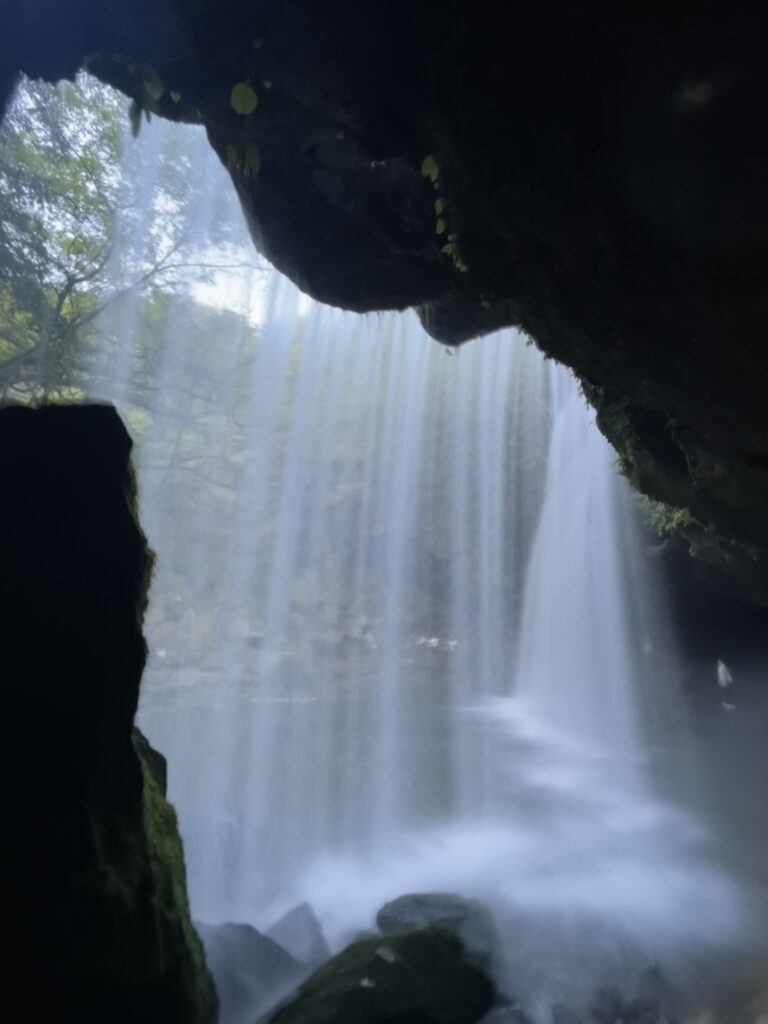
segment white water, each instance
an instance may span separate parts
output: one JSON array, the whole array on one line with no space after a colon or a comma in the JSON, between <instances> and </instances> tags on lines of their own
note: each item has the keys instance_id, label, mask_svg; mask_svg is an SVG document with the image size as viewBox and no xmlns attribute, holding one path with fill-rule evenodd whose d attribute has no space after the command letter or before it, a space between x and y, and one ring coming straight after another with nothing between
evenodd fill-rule
<instances>
[{"instance_id":1,"label":"white water","mask_svg":"<svg viewBox=\"0 0 768 1024\"><path fill-rule=\"evenodd\" d=\"M586 1000L596 984L618 979L629 987L640 972L658 961L684 972L698 956L739 943L750 917L738 890L715 865L706 828L673 802L658 797L648 727L663 702L677 748L689 742L673 699L676 667L672 653L653 629L647 573L629 574L638 543L610 450L567 371L550 366L514 332L505 332L450 355L424 336L412 315L358 318L315 306L300 318L296 290L274 275L248 392L247 455L237 487L227 561L207 567L216 592L217 625L199 660L165 668L155 643L141 722L172 765L170 792L181 816L193 910L204 921L247 920L263 927L300 900L309 899L335 948L370 926L381 903L406 891L453 891L481 897L493 907L506 941L512 983L543 1016L553 1000ZM150 536L163 535L160 567L181 574L193 550L182 517L170 523L161 495L145 486L143 509Z\"/></svg>"},{"instance_id":2,"label":"white water","mask_svg":"<svg viewBox=\"0 0 768 1024\"><path fill-rule=\"evenodd\" d=\"M568 372L548 364L512 330L449 353L426 337L412 314L356 317L316 306L272 272L227 280L226 297L241 293L243 310L264 309L256 341L247 326L221 340L212 365L190 365L180 298L156 367L150 424L144 427L131 404L131 365L123 348L139 317L129 307L116 329L122 340L112 390L136 425L142 518L159 557L147 629L151 653L140 714L142 727L170 761L170 789L185 840L191 902L198 919L267 924L295 903L308 898L335 948L371 924L383 901L409 891L448 891L480 896L494 909L506 946L510 986L546 1019L551 1002L586 999L598 984L631 979L655 962L683 976L692 963L746 942L752 923L742 890L717 866L707 824L683 808L684 785L659 784L667 763L686 764L692 755L677 698L677 665L662 626L664 616L609 449ZM203 234L216 212L213 204L196 208L194 231ZM670 735L676 760L663 759Z\"/></svg>"}]
</instances>

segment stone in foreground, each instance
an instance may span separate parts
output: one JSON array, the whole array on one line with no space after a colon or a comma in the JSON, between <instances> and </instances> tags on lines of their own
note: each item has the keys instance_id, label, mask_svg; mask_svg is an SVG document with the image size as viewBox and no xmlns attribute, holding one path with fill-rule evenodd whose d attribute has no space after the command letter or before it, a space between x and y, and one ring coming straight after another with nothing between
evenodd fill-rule
<instances>
[{"instance_id":1,"label":"stone in foreground","mask_svg":"<svg viewBox=\"0 0 768 1024\"><path fill-rule=\"evenodd\" d=\"M475 1024L494 1005L494 988L489 979L465 952L461 942L453 933L442 928L432 927L363 939L353 944L318 970L300 987L296 995L268 1018L270 1024Z\"/></svg>"}]
</instances>

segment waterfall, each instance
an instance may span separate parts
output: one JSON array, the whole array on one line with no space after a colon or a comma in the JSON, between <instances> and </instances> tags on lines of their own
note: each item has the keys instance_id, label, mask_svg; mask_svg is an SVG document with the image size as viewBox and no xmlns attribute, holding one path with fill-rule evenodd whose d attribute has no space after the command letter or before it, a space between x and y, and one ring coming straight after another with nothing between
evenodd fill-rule
<instances>
[{"instance_id":1,"label":"waterfall","mask_svg":"<svg viewBox=\"0 0 768 1024\"><path fill-rule=\"evenodd\" d=\"M262 928L303 899L311 902L334 949L370 926L381 903L406 892L439 890L480 897L495 913L515 990L543 1020L558 998L575 1005L600 983L659 962L675 966L741 941L751 926L747 897L716 861L708 822L689 809L684 785L666 777L693 757L678 691L679 673L655 576L643 549L631 501L574 378L512 329L451 351L426 336L414 313L356 316L313 303L273 269L253 265L244 231L221 213L227 178L199 133L188 138L201 196L175 211L201 263L232 266L115 307L92 396L116 401L135 439L142 519L157 557L146 629L150 652L139 716L141 727L169 760L169 794L180 816L193 914L204 922L246 921ZM120 244L141 253L155 199L156 163L179 129L152 123L141 130L138 216ZM223 223L233 234L223 244L212 239Z\"/></svg>"},{"instance_id":2,"label":"waterfall","mask_svg":"<svg viewBox=\"0 0 768 1024\"><path fill-rule=\"evenodd\" d=\"M590 763L596 773L609 773L614 786L620 775L623 787L645 788L641 728L642 680L639 668L643 658L629 600L625 597L635 581L627 578L619 492L620 479L614 469L615 455L596 429L574 379L560 366L552 367L553 426L546 476L545 495L528 565L520 629L521 640L515 675L515 692L529 728L545 730L551 742L570 753L562 768L562 775L571 786ZM601 790L607 787L597 774L591 781Z\"/></svg>"},{"instance_id":3,"label":"waterfall","mask_svg":"<svg viewBox=\"0 0 768 1024\"><path fill-rule=\"evenodd\" d=\"M555 399L553 433L548 461L545 498L527 572L521 632L521 650L516 673L518 692L545 716L560 722L572 737L604 748L610 744L634 756L639 752L637 697L633 676L633 646L622 570L613 453L590 421L586 405L569 375L558 366L553 373Z\"/></svg>"},{"instance_id":4,"label":"waterfall","mask_svg":"<svg viewBox=\"0 0 768 1024\"><path fill-rule=\"evenodd\" d=\"M598 431L573 377L510 330L450 353L426 337L412 313L358 317L308 302L281 276L268 272L264 308L241 397L238 457L226 501L209 496L208 523L194 506L169 513L179 478L145 473L139 452L143 510L159 559L147 634L152 654L142 700L141 725L170 759L170 790L185 838L190 894L195 915L207 921L244 920L263 926L294 904L308 899L336 947L370 924L377 906L402 892L434 889L476 895L494 906L515 976L524 973L532 1001L547 1005L557 993L573 1002L604 971L618 976L626 963L649 965L687 943L708 944L697 932L697 912L716 924L719 941L729 941L742 928L743 906L710 859L707 832L695 817L658 793L650 732L662 694L676 748L687 743L674 707L675 666L648 608L653 596L613 453ZM182 578L190 589L184 601L215 621L195 659L180 641L168 665L168 597ZM233 440L217 435L225 464ZM223 529L230 541L206 554Z\"/></svg>"},{"instance_id":5,"label":"waterfall","mask_svg":"<svg viewBox=\"0 0 768 1024\"><path fill-rule=\"evenodd\" d=\"M201 661L167 669L162 621L148 620L151 657L142 711L144 726L180 770L170 785L186 839L190 890L196 913L212 919L259 915L267 903L294 891L297 879L328 855L367 857L468 814L490 814L499 804L493 753L472 709L506 690L517 643L515 624L521 589L511 564L522 570L542 489L549 422L548 383L540 355L512 331L451 354L426 337L413 314L360 318L311 304L299 315L300 296L285 280L272 273L247 393L242 462L229 515L233 539L215 585L215 626ZM155 590L166 594L188 558L202 558L185 525L195 509L168 516L168 480L143 474L141 451L138 458L148 529L160 552ZM507 521L512 500L519 503L520 521Z\"/></svg>"}]
</instances>

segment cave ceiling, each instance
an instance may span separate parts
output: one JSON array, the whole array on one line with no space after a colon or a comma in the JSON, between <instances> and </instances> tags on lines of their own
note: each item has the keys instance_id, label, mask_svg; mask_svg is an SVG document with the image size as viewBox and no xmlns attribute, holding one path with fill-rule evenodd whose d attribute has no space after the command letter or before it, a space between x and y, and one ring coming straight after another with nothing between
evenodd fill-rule
<instances>
[{"instance_id":1,"label":"cave ceiling","mask_svg":"<svg viewBox=\"0 0 768 1024\"><path fill-rule=\"evenodd\" d=\"M0 86L6 99L19 73L55 80L85 68L133 98L134 111L202 125L234 180L256 247L305 291L321 301L358 311L415 307L430 335L453 346L503 326L517 327L578 374L628 477L645 494L683 510L673 530L710 575L747 600L768 605L768 216L767 65L760 11L719 3L640 4L566 3L515 4L360 0L155 0L9 1L0 51Z\"/></svg>"}]
</instances>

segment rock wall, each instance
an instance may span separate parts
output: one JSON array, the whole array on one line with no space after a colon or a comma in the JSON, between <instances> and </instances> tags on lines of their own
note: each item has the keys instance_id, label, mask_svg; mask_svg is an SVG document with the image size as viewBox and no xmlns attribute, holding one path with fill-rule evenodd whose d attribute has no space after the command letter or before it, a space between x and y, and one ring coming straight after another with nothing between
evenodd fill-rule
<instances>
[{"instance_id":1,"label":"rock wall","mask_svg":"<svg viewBox=\"0 0 768 1024\"><path fill-rule=\"evenodd\" d=\"M162 759L138 736L135 741L143 757L137 756L132 729L146 653L140 626L152 560L135 515L135 490L130 464L130 440L114 408L104 406L0 409L0 546L0 613L6 802L6 848L11 851L7 883L13 905L6 931L14 953L7 1005L14 1005L15 1019L32 1022L183 1022L213 1024L216 998L188 912L182 851L173 810L162 795Z\"/></svg>"}]
</instances>

